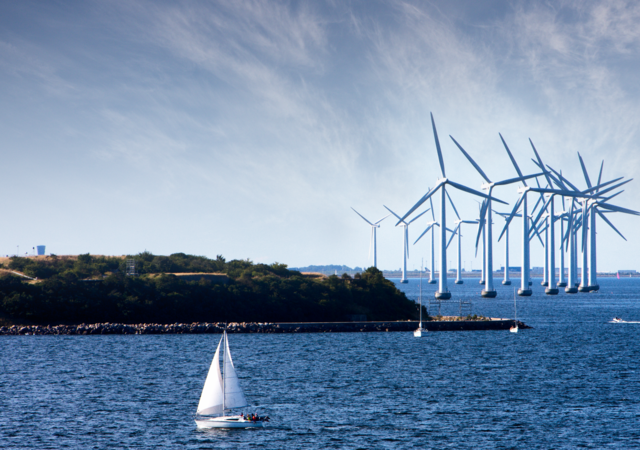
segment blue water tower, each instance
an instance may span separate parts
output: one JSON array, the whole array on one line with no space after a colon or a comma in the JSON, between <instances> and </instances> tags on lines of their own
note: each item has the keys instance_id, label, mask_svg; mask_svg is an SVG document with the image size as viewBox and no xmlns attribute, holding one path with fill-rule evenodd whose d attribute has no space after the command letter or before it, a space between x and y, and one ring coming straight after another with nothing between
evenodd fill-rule
<instances>
[{"instance_id":1,"label":"blue water tower","mask_svg":"<svg viewBox=\"0 0 640 450\"><path fill-rule=\"evenodd\" d=\"M41 256L44 255L45 255L45 245L38 245L37 248L37 255Z\"/></svg>"}]
</instances>

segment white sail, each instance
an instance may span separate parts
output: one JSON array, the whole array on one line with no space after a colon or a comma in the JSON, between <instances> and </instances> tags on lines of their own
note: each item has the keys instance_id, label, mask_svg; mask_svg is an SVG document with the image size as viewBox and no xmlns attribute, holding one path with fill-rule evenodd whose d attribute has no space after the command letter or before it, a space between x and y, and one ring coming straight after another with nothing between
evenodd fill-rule
<instances>
[{"instance_id":1,"label":"white sail","mask_svg":"<svg viewBox=\"0 0 640 450\"><path fill-rule=\"evenodd\" d=\"M225 343L226 347L224 365L224 408L227 409L238 408L248 406L247 402L239 382L230 353L228 343L228 337Z\"/></svg>"},{"instance_id":2,"label":"white sail","mask_svg":"<svg viewBox=\"0 0 640 450\"><path fill-rule=\"evenodd\" d=\"M197 414L202 415L209 415L223 412L223 400L222 377L220 367L220 360L219 355L221 340L216 351L208 373L197 409Z\"/></svg>"}]
</instances>

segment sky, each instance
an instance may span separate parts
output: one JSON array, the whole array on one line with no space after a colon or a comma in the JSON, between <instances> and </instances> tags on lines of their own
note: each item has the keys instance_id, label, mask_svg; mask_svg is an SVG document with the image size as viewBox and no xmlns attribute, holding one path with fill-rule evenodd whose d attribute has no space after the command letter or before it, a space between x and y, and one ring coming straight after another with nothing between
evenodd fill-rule
<instances>
[{"instance_id":1,"label":"sky","mask_svg":"<svg viewBox=\"0 0 640 450\"><path fill-rule=\"evenodd\" d=\"M350 207L374 222L386 215L385 205L401 215L408 211L441 177L429 115L434 113L448 178L478 190L483 180L448 137L453 135L493 181L517 176L499 139L501 132L524 173L535 173L529 137L545 161L582 189L587 187L576 154L581 153L592 181L604 159L603 180L637 177L640 167L640 26L640 4L633 1L296 1L25 1L0 3L0 137L2 209L0 255L24 254L37 245L47 245L47 253L123 255L146 251L167 255L175 252L298 266L328 264L369 267L370 228ZM627 241L598 220L598 270L639 269L640 239L637 233L640 217L612 213L609 217ZM378 231L378 268L397 269L402 265L402 231L389 217ZM412 245L431 218L429 212L410 226L410 270L430 255L429 238ZM475 231L471 225L463 234L463 267L480 269L481 259L474 254ZM449 189L462 219L478 218L475 197ZM636 179L611 203L640 211ZM516 184L494 190L495 196L511 204L498 210L509 211L518 197ZM520 264L519 220L511 232L511 266ZM532 266L542 266L542 246L532 244ZM504 264L503 241L495 244L494 267ZM494 218L496 239L503 219ZM454 251L447 258L455 265Z\"/></svg>"}]
</instances>

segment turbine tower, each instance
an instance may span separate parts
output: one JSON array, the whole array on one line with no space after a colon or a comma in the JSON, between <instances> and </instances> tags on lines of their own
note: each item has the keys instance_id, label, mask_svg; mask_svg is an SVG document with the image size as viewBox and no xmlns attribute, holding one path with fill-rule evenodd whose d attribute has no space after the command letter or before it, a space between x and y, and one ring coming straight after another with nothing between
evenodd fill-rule
<instances>
[{"instance_id":1,"label":"turbine tower","mask_svg":"<svg viewBox=\"0 0 640 450\"><path fill-rule=\"evenodd\" d=\"M449 185L459 190L488 199L490 199L490 196L452 181L446 177L445 169L441 149L433 116L431 113L431 119L437 153L441 170L442 178L438 180L436 186L426 194L405 214L397 224L411 214L433 195L440 190L440 247L441 251L440 260L440 267L439 288L434 295L438 299L448 299L452 297L447 287L446 241L446 186ZM500 203L507 204L507 203L497 199L493 199Z\"/></svg>"},{"instance_id":2,"label":"turbine tower","mask_svg":"<svg viewBox=\"0 0 640 450\"><path fill-rule=\"evenodd\" d=\"M408 237L408 226L424 214L429 211L429 208L408 222L402 220L403 232L404 239L403 240L403 267L402 274L401 283L408 283L408 279L406 277L406 272L407 260L409 256ZM387 210L397 218L400 219L398 215L389 208L383 205Z\"/></svg>"},{"instance_id":3,"label":"turbine tower","mask_svg":"<svg viewBox=\"0 0 640 450\"><path fill-rule=\"evenodd\" d=\"M376 222L372 223L359 213L352 207L351 209L357 214L366 222L371 226L371 230L370 247L369 253L371 254L371 249L373 246L373 267L377 267L377 253L376 234L376 230L381 226L378 224L391 215L391 213Z\"/></svg>"}]
</instances>

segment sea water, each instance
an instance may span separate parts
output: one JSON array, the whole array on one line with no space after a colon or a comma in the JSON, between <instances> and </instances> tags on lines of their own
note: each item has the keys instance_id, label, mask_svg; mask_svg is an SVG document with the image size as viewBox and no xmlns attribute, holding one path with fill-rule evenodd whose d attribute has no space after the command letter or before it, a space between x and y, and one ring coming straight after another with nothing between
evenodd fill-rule
<instances>
[{"instance_id":1,"label":"sea water","mask_svg":"<svg viewBox=\"0 0 640 450\"><path fill-rule=\"evenodd\" d=\"M261 415L270 415L271 423L266 429L198 431L192 418L220 335L0 336L0 449L207 448L322 449L343 448L640 448L640 324L609 324L614 315L627 320L640 320L640 279L600 279L599 293L547 296L536 279L532 298L518 297L518 318L534 328L514 334L507 331L431 332L418 339L412 333L238 334L229 336L232 354L247 397ZM440 306L442 314L457 314L460 299L471 300L472 314L513 318L513 288L496 283L497 299L481 299L478 280L466 279L463 286L450 285L454 301ZM418 279L398 286L417 300ZM437 286L424 284L423 293L426 307Z\"/></svg>"}]
</instances>

